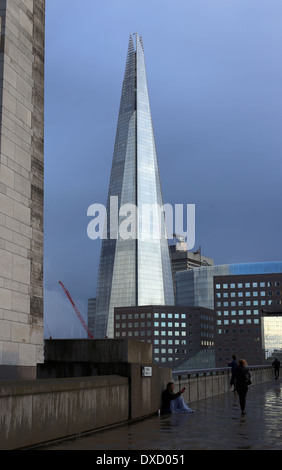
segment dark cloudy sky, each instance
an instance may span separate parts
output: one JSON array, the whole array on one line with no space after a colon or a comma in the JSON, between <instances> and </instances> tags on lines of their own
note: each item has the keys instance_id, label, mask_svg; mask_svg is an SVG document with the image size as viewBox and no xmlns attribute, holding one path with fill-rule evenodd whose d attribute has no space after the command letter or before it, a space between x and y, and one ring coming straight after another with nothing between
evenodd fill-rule
<instances>
[{"instance_id":1,"label":"dark cloudy sky","mask_svg":"<svg viewBox=\"0 0 282 470\"><path fill-rule=\"evenodd\" d=\"M163 192L164 203L196 204L196 249L200 244L204 255L214 258L215 264L282 260L281 247L282 219L281 215L282 173L282 0L144 0L138 2L124 0L47 0L46 5L45 117L45 317L51 335L75 335L79 324L57 283L60 279L86 312L88 298L96 295L97 272L101 243L87 238L87 207L94 203L106 204L118 113L129 35L136 32L143 37L150 99Z\"/></svg>"}]
</instances>

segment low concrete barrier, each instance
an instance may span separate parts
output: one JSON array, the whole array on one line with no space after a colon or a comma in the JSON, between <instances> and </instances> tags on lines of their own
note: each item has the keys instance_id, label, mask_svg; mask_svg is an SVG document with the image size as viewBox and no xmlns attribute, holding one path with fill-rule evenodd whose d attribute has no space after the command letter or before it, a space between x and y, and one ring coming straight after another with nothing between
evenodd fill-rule
<instances>
[{"instance_id":1,"label":"low concrete barrier","mask_svg":"<svg viewBox=\"0 0 282 470\"><path fill-rule=\"evenodd\" d=\"M5 450L21 448L52 440L70 436L98 428L126 421L128 417L129 404L128 381L127 377L111 376L38 380L1 383L0 388L0 449Z\"/></svg>"},{"instance_id":2,"label":"low concrete barrier","mask_svg":"<svg viewBox=\"0 0 282 470\"><path fill-rule=\"evenodd\" d=\"M171 369L162 368L152 364L151 345L134 341L120 340L55 340L47 343L45 363L38 365L38 379L16 382L0 382L0 449L19 449L58 439L66 438L82 433L99 429L152 415L161 407L161 393L171 378Z\"/></svg>"},{"instance_id":3,"label":"low concrete barrier","mask_svg":"<svg viewBox=\"0 0 282 470\"><path fill-rule=\"evenodd\" d=\"M218 369L214 369L173 371L172 373L173 379L176 385L178 384L179 389L186 387L186 390L183 395L186 402L190 403L216 395L228 392L230 389L230 383L231 373L230 368L220 368ZM252 385L269 381L273 378L273 368L268 365L260 365L256 366L248 366L252 376Z\"/></svg>"}]
</instances>

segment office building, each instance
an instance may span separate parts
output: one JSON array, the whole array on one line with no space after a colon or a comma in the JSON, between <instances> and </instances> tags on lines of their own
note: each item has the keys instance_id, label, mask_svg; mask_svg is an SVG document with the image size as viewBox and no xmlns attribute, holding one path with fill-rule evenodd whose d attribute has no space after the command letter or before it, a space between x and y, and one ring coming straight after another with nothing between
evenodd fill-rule
<instances>
[{"instance_id":1,"label":"office building","mask_svg":"<svg viewBox=\"0 0 282 470\"><path fill-rule=\"evenodd\" d=\"M254 263L227 265L197 268L198 269L176 273L176 305L183 305L200 306L214 310L216 318L215 339L215 359L217 368L227 364L233 354L246 359L249 364L262 364L265 359L264 318L282 313L282 262L272 262L270 263Z\"/></svg>"},{"instance_id":2,"label":"office building","mask_svg":"<svg viewBox=\"0 0 282 470\"><path fill-rule=\"evenodd\" d=\"M208 257L202 255L200 246L198 250L192 252L187 250L187 245L185 241L180 239L175 238L173 244L169 245L170 251L171 262L172 270L174 285L175 290L175 273L179 271L187 270L192 269L203 266L212 266L214 263L212 258Z\"/></svg>"},{"instance_id":3,"label":"office building","mask_svg":"<svg viewBox=\"0 0 282 470\"><path fill-rule=\"evenodd\" d=\"M178 364L187 363L190 359L190 365L200 353L213 349L214 345L215 318L213 310L198 307L164 306L154 305L152 306L128 307L115 308L114 313L114 337L118 339L125 338L148 342L152 343L153 360L160 365L175 368ZM200 363L199 367L203 366L203 358Z\"/></svg>"},{"instance_id":4,"label":"office building","mask_svg":"<svg viewBox=\"0 0 282 470\"><path fill-rule=\"evenodd\" d=\"M45 0L2 0L0 11L1 20L0 77L1 102L0 115L0 278L0 379L17 377L34 378L36 373L36 364L44 361L43 340L43 207L44 133L44 66Z\"/></svg>"},{"instance_id":5,"label":"office building","mask_svg":"<svg viewBox=\"0 0 282 470\"><path fill-rule=\"evenodd\" d=\"M174 297L172 276L164 213L159 214L158 224L161 237L151 237L151 219L140 218L140 209L146 205L156 204L161 208L163 204L161 187L147 85L144 54L142 38L135 34L136 48L132 37L130 35L119 113L107 204L106 238L102 240L101 252L98 275L94 331L95 337L114 337L114 308L119 306L158 305L174 305ZM127 237L119 231L127 221L127 212L122 211L128 204L137 209L135 213L131 208L131 234ZM118 228L113 230L111 225L113 212L118 220Z\"/></svg>"}]
</instances>

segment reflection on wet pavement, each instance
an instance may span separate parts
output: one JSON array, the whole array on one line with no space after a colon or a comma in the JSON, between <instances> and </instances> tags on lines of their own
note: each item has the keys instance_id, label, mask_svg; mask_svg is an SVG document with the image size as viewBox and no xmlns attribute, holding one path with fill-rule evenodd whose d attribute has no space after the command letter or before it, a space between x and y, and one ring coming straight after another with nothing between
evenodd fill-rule
<instances>
[{"instance_id":1,"label":"reflection on wet pavement","mask_svg":"<svg viewBox=\"0 0 282 470\"><path fill-rule=\"evenodd\" d=\"M226 450L236 449L267 450L282 449L282 408L280 382L274 381L249 387L247 396L246 415L241 417L238 397L237 393L232 392L193 403L194 414L175 414L163 416L155 416L132 423L101 431L42 447L46 450L151 450L200 450L219 449Z\"/></svg>"}]
</instances>

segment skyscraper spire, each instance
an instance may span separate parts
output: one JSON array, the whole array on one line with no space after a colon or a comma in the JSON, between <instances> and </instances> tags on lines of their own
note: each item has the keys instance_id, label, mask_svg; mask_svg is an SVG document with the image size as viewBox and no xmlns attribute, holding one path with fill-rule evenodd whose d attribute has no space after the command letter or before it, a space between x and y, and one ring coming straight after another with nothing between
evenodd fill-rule
<instances>
[{"instance_id":1,"label":"skyscraper spire","mask_svg":"<svg viewBox=\"0 0 282 470\"><path fill-rule=\"evenodd\" d=\"M136 47L135 49L132 35L130 36L118 119L107 205L107 240L103 238L98 276L96 312L94 327L94 337L101 337L106 336L113 337L113 315L115 307L145 305L174 305L173 285L168 245L163 212L159 216L159 222L162 236L156 239L150 236L140 237L139 234L150 230L150 222L148 227L137 211L131 220L136 230L136 237L124 239L118 232L114 237L110 227L110 215L113 208L112 202L113 198L117 205L116 209L119 214L119 224L126 219L127 214L121 214L119 209L128 203L138 208L145 204L157 204L161 207L163 203L158 165L147 85L143 41L135 32Z\"/></svg>"}]
</instances>

